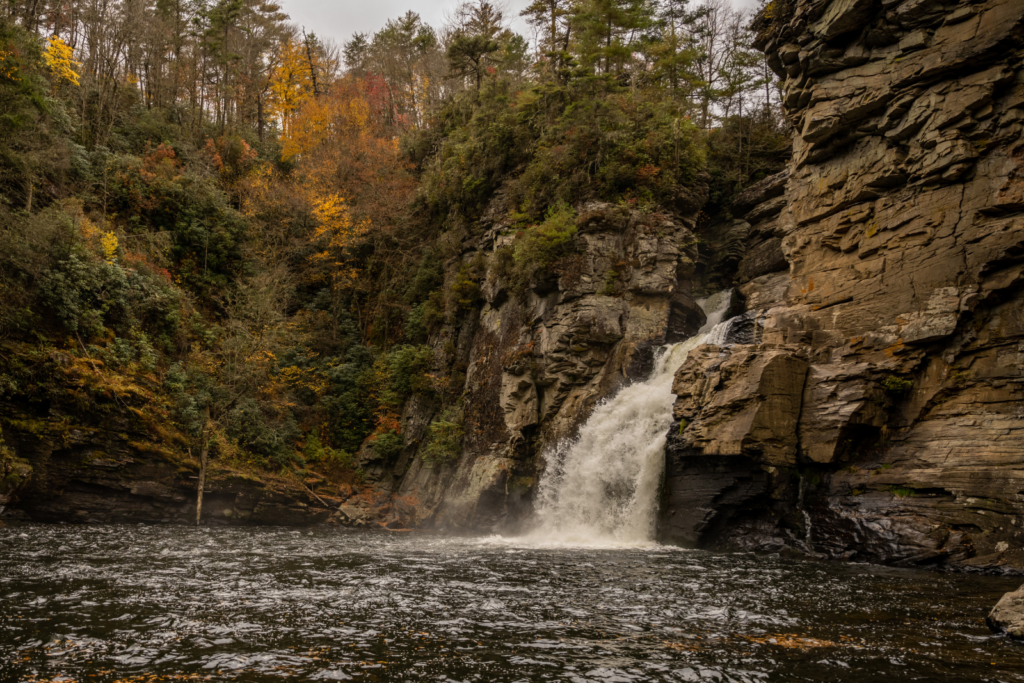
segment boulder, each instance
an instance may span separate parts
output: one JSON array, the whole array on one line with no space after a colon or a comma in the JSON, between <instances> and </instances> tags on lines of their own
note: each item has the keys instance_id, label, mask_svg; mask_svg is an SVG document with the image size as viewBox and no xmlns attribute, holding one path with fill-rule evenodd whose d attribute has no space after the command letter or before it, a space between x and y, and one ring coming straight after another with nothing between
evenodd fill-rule
<instances>
[{"instance_id":1,"label":"boulder","mask_svg":"<svg viewBox=\"0 0 1024 683\"><path fill-rule=\"evenodd\" d=\"M1018 590L1004 594L986 618L986 623L993 632L1007 635L1012 638L1024 641L1024 585Z\"/></svg>"}]
</instances>

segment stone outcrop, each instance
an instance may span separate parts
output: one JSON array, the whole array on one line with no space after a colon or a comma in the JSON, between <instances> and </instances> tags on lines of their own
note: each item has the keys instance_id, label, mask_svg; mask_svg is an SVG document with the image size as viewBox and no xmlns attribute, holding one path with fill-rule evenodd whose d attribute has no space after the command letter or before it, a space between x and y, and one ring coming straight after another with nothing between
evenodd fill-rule
<instances>
[{"instance_id":1,"label":"stone outcrop","mask_svg":"<svg viewBox=\"0 0 1024 683\"><path fill-rule=\"evenodd\" d=\"M365 464L379 489L404 502L393 507L403 524L456 528L491 529L516 523L528 510L546 447L572 435L596 403L632 379L647 376L656 347L691 336L705 321L689 290L698 249L694 233L696 208L701 205L700 187L690 215L647 214L606 203L592 203L579 207L571 253L520 290L494 266L496 252L513 241L515 232L498 218L480 238L466 240L459 263L471 263L486 257L488 265L481 289L484 301L477 317L437 345L454 348L452 364L465 366L465 434L462 454L454 463L427 465L419 452L436 407L413 399L403 415L406 449L396 463Z\"/></svg>"},{"instance_id":2,"label":"stone outcrop","mask_svg":"<svg viewBox=\"0 0 1024 683\"><path fill-rule=\"evenodd\" d=\"M1006 593L999 601L986 618L986 622L993 632L1005 634L1014 639L1024 640L1024 585L1018 590Z\"/></svg>"},{"instance_id":3,"label":"stone outcrop","mask_svg":"<svg viewBox=\"0 0 1024 683\"><path fill-rule=\"evenodd\" d=\"M964 2L898 0L775 0L757 21L771 67L784 79L784 108L793 132L793 158L786 172L767 180L736 198L730 219L708 239L716 251L704 280L711 286L735 286L743 301L743 321L723 344L694 351L675 379L677 426L670 439L662 533L666 539L701 545L759 548L790 546L837 558L1006 572L1024 572L1024 68L1024 3L1011 0Z\"/></svg>"}]
</instances>

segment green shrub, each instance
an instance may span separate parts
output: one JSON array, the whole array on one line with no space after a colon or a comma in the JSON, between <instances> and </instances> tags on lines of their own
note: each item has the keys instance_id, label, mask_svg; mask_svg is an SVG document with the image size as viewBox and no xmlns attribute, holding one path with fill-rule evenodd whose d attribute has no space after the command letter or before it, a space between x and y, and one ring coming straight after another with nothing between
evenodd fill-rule
<instances>
[{"instance_id":1,"label":"green shrub","mask_svg":"<svg viewBox=\"0 0 1024 683\"><path fill-rule=\"evenodd\" d=\"M83 332L89 335L101 335L107 323L124 319L129 306L128 297L128 276L120 266L95 259L81 248L77 248L42 276L41 289L44 300L67 330L73 333Z\"/></svg>"},{"instance_id":2,"label":"green shrub","mask_svg":"<svg viewBox=\"0 0 1024 683\"><path fill-rule=\"evenodd\" d=\"M384 460L391 460L400 454L404 446L404 441L402 436L392 431L377 435L371 442L371 447L375 455Z\"/></svg>"},{"instance_id":3,"label":"green shrub","mask_svg":"<svg viewBox=\"0 0 1024 683\"><path fill-rule=\"evenodd\" d=\"M336 449L323 445L318 430L314 428L306 437L306 441L303 451L303 458L308 463L322 465L329 468L334 467L342 469L355 469L356 464L354 458L349 452L342 449Z\"/></svg>"},{"instance_id":4,"label":"green shrub","mask_svg":"<svg viewBox=\"0 0 1024 683\"><path fill-rule=\"evenodd\" d=\"M424 170L420 200L439 225L460 217L465 224L476 224L480 211L501 187L511 204L528 217L538 217L557 203L575 205L590 198L662 206L674 204L684 184L693 181L705 164L706 150L701 136L686 115L684 105L663 92L652 89L625 91L609 79L579 78L564 84L538 83L514 93L510 83L490 78L480 92L465 93L453 99L438 114L438 124L428 144L420 132L405 146ZM423 156L429 148L438 150L430 159Z\"/></svg>"},{"instance_id":5,"label":"green shrub","mask_svg":"<svg viewBox=\"0 0 1024 683\"><path fill-rule=\"evenodd\" d=\"M430 294L428 299L414 306L409 312L406 319L405 336L409 341L422 343L428 339L429 335L437 331L444 320L444 308L443 295L439 290Z\"/></svg>"},{"instance_id":6,"label":"green shrub","mask_svg":"<svg viewBox=\"0 0 1024 683\"><path fill-rule=\"evenodd\" d=\"M468 264L462 264L449 290L451 295L452 309L455 316L463 312L473 309L481 298L481 289L478 281L479 277Z\"/></svg>"},{"instance_id":7,"label":"green shrub","mask_svg":"<svg viewBox=\"0 0 1024 683\"><path fill-rule=\"evenodd\" d=\"M913 381L895 376L889 376L882 381L882 386L885 391L891 394L904 394L910 391L913 386Z\"/></svg>"},{"instance_id":8,"label":"green shrub","mask_svg":"<svg viewBox=\"0 0 1024 683\"><path fill-rule=\"evenodd\" d=\"M464 431L464 415L461 405L456 404L444 410L439 417L430 423L426 440L421 452L421 457L425 464L432 466L439 465L455 461L461 454Z\"/></svg>"},{"instance_id":9,"label":"green shrub","mask_svg":"<svg viewBox=\"0 0 1024 683\"><path fill-rule=\"evenodd\" d=\"M370 397L374 376L370 351L361 345L348 349L345 362L323 369L328 382L328 390L319 400L319 409L326 417L331 441L335 446L351 452L357 451L365 439L372 431L375 425L374 410L375 406Z\"/></svg>"},{"instance_id":10,"label":"green shrub","mask_svg":"<svg viewBox=\"0 0 1024 683\"><path fill-rule=\"evenodd\" d=\"M257 399L246 398L239 401L226 416L225 432L244 449L265 462L283 466L293 464L299 467L305 466L302 456L295 452L293 444L301 434L291 414L272 410L273 406L263 406Z\"/></svg>"},{"instance_id":11,"label":"green shrub","mask_svg":"<svg viewBox=\"0 0 1024 683\"><path fill-rule=\"evenodd\" d=\"M523 237L516 241L514 257L516 264L532 267L537 270L550 268L556 261L568 252L571 241L577 232L575 210L563 202L549 209L543 222L524 231Z\"/></svg>"},{"instance_id":12,"label":"green shrub","mask_svg":"<svg viewBox=\"0 0 1024 683\"><path fill-rule=\"evenodd\" d=\"M520 231L512 245L498 250L495 261L495 274L508 278L514 291L522 295L539 278L550 276L557 261L572 252L572 240L577 233L575 209L564 204L560 204L549 209L543 222Z\"/></svg>"},{"instance_id":13,"label":"green shrub","mask_svg":"<svg viewBox=\"0 0 1024 683\"><path fill-rule=\"evenodd\" d=\"M601 287L597 293L604 296L614 296L617 292L617 285L619 274L615 269L610 269L606 274Z\"/></svg>"},{"instance_id":14,"label":"green shrub","mask_svg":"<svg viewBox=\"0 0 1024 683\"><path fill-rule=\"evenodd\" d=\"M429 391L431 387L430 381L426 374L433 359L434 352L431 346L400 345L391 350L385 357L389 378L390 390L394 392L402 399L418 392L423 393Z\"/></svg>"},{"instance_id":15,"label":"green shrub","mask_svg":"<svg viewBox=\"0 0 1024 683\"><path fill-rule=\"evenodd\" d=\"M886 489L887 491L891 492L894 496L902 498L903 497L911 497L915 496L917 492L913 488L891 486Z\"/></svg>"}]
</instances>

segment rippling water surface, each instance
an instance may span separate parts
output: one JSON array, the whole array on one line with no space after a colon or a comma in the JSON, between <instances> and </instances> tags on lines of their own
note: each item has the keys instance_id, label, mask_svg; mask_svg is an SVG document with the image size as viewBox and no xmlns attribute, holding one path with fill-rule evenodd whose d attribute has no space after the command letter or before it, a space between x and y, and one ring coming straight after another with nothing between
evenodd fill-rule
<instances>
[{"instance_id":1,"label":"rippling water surface","mask_svg":"<svg viewBox=\"0 0 1024 683\"><path fill-rule=\"evenodd\" d=\"M657 547L608 549L522 546L505 539L450 539L414 534L266 528L202 529L142 526L33 526L0 529L0 681L280 680L449 681L890 681L895 680L1024 681L1024 648L989 635L982 618L1003 592L1017 587L1019 581Z\"/></svg>"}]
</instances>

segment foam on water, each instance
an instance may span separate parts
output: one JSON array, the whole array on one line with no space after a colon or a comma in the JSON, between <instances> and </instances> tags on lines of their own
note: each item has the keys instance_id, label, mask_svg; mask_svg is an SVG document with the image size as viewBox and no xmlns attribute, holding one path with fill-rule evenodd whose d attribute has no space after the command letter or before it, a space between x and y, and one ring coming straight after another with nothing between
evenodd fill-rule
<instances>
[{"instance_id":1,"label":"foam on water","mask_svg":"<svg viewBox=\"0 0 1024 683\"><path fill-rule=\"evenodd\" d=\"M533 547L567 548L576 547L640 548L657 546L654 540L657 495L664 467L664 449L668 431L672 423L672 384L675 373L690 352L719 330L731 298L731 291L724 291L697 302L707 314L707 321L697 334L683 342L666 346L658 351L653 371L647 380L627 386L613 397L598 405L575 439L561 443L547 455L548 464L539 484L535 528L521 538L500 540Z\"/></svg>"}]
</instances>

